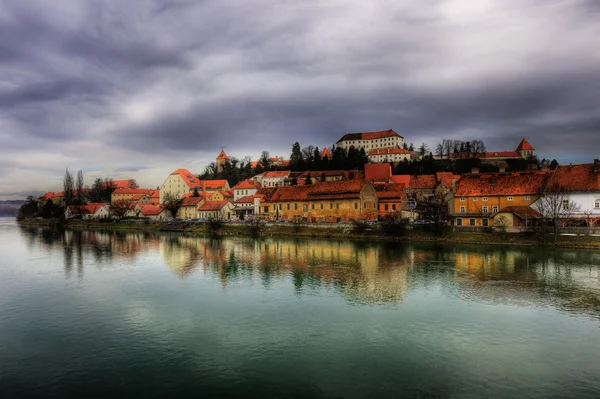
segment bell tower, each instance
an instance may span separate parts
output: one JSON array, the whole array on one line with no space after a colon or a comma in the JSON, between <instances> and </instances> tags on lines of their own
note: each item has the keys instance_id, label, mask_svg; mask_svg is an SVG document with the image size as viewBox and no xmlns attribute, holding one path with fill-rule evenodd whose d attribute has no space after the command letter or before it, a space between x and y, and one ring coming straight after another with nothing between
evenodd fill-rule
<instances>
[{"instance_id":1,"label":"bell tower","mask_svg":"<svg viewBox=\"0 0 600 399\"><path fill-rule=\"evenodd\" d=\"M228 161L228 157L224 151L225 147L221 147L222 149L216 159L217 172L219 173L223 171L224 164L225 165Z\"/></svg>"}]
</instances>

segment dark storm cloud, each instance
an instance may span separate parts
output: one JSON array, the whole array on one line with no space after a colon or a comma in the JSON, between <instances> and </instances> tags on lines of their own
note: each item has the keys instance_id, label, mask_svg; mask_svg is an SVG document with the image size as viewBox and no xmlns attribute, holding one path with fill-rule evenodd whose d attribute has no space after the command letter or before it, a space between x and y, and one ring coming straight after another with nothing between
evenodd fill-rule
<instances>
[{"instance_id":1,"label":"dark storm cloud","mask_svg":"<svg viewBox=\"0 0 600 399\"><path fill-rule=\"evenodd\" d=\"M292 143L330 145L347 132L395 128L408 142L436 144L441 138L483 139L489 149L512 150L525 135L540 153L564 158L560 161L592 159L600 145L598 111L600 104L600 3L593 0L552 1L529 0L501 2L460 0L411 2L380 0L370 2L322 1L157 1L140 3L113 1L7 1L0 4L0 155L13 164L18 154L40 158L39 183L53 162L62 162L48 174L65 167L146 173L158 162L176 169L184 159L212 159L222 144L237 156L258 155L262 149L287 156ZM14 167L0 182L8 192L21 191Z\"/></svg>"}]
</instances>

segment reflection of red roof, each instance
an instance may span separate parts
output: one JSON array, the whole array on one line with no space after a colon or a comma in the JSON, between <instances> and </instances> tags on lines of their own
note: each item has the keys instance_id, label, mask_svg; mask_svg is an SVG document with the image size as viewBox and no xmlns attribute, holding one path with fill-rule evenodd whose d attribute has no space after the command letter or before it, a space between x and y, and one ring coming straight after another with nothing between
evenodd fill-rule
<instances>
[{"instance_id":1,"label":"reflection of red roof","mask_svg":"<svg viewBox=\"0 0 600 399\"><path fill-rule=\"evenodd\" d=\"M500 212L503 213L512 213L517 216L521 219L535 219L540 217L542 215L538 211L534 209L529 206L509 206L501 209Z\"/></svg>"},{"instance_id":2,"label":"reflection of red roof","mask_svg":"<svg viewBox=\"0 0 600 399\"><path fill-rule=\"evenodd\" d=\"M535 150L534 149L528 142L525 138L523 138L516 150L518 152L526 150L531 151Z\"/></svg>"},{"instance_id":3,"label":"reflection of red roof","mask_svg":"<svg viewBox=\"0 0 600 399\"><path fill-rule=\"evenodd\" d=\"M600 172L598 168L600 165L592 164L583 164L568 166L558 166L554 172L549 182L548 187L549 190L556 190L558 187L570 192L579 192L600 191Z\"/></svg>"},{"instance_id":4,"label":"reflection of red roof","mask_svg":"<svg viewBox=\"0 0 600 399\"><path fill-rule=\"evenodd\" d=\"M436 175L420 175L416 176L410 176L410 182L409 187L412 189L435 189L438 183Z\"/></svg>"},{"instance_id":5,"label":"reflection of red roof","mask_svg":"<svg viewBox=\"0 0 600 399\"><path fill-rule=\"evenodd\" d=\"M231 202L227 200L223 200L225 201L208 201L202 204L198 207L198 211L213 211L222 209L222 208L226 205Z\"/></svg>"},{"instance_id":6,"label":"reflection of red roof","mask_svg":"<svg viewBox=\"0 0 600 399\"><path fill-rule=\"evenodd\" d=\"M530 171L532 172L517 172L486 174L469 174L463 175L457 185L455 196L481 196L486 195L490 196L507 195L517 195L536 194L541 192L550 176L547 172Z\"/></svg>"},{"instance_id":7,"label":"reflection of red roof","mask_svg":"<svg viewBox=\"0 0 600 399\"><path fill-rule=\"evenodd\" d=\"M232 188L235 190L236 189L258 189L260 188L260 184L252 179L247 179L240 182Z\"/></svg>"},{"instance_id":8,"label":"reflection of red roof","mask_svg":"<svg viewBox=\"0 0 600 399\"><path fill-rule=\"evenodd\" d=\"M185 169L178 169L172 173L170 174L173 175L179 175L184 181L188 187L192 188L196 187L200 188L201 186L199 179L190 172L189 170Z\"/></svg>"},{"instance_id":9,"label":"reflection of red roof","mask_svg":"<svg viewBox=\"0 0 600 399\"><path fill-rule=\"evenodd\" d=\"M384 181L386 182L390 180L392 173L391 165L387 163L380 164L365 164L364 171L365 169L365 179L368 181Z\"/></svg>"},{"instance_id":10,"label":"reflection of red roof","mask_svg":"<svg viewBox=\"0 0 600 399\"><path fill-rule=\"evenodd\" d=\"M396 133L393 129L388 130L373 132L351 133L345 134L338 142L344 141L355 140L369 140L385 138L392 137L403 137Z\"/></svg>"},{"instance_id":11,"label":"reflection of red roof","mask_svg":"<svg viewBox=\"0 0 600 399\"><path fill-rule=\"evenodd\" d=\"M370 156L378 155L399 154L410 154L410 152L409 151L402 148L384 148L382 149L375 149L371 150L368 154Z\"/></svg>"}]
</instances>

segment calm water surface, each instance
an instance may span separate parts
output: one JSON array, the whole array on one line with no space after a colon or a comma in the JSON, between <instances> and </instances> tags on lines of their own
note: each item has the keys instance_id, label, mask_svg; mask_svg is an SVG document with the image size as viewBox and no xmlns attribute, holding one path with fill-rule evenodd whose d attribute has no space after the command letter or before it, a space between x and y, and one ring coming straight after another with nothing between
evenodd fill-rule
<instances>
[{"instance_id":1,"label":"calm water surface","mask_svg":"<svg viewBox=\"0 0 600 399\"><path fill-rule=\"evenodd\" d=\"M9 219L0 219L0 398L43 397L237 397L376 398L380 397L461 398L599 398L600 390L600 252L585 251L378 244L292 239L213 239L181 236L88 232L55 233L42 229L22 229Z\"/></svg>"}]
</instances>

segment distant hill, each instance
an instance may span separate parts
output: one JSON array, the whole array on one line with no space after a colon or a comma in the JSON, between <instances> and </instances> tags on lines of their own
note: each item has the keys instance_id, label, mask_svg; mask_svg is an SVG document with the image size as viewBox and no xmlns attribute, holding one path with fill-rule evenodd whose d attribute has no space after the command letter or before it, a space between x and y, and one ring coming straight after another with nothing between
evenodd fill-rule
<instances>
[{"instance_id":1,"label":"distant hill","mask_svg":"<svg viewBox=\"0 0 600 399\"><path fill-rule=\"evenodd\" d=\"M21 200L7 200L5 201L0 201L0 217L15 217L17 214L19 208L23 205L25 201Z\"/></svg>"}]
</instances>

